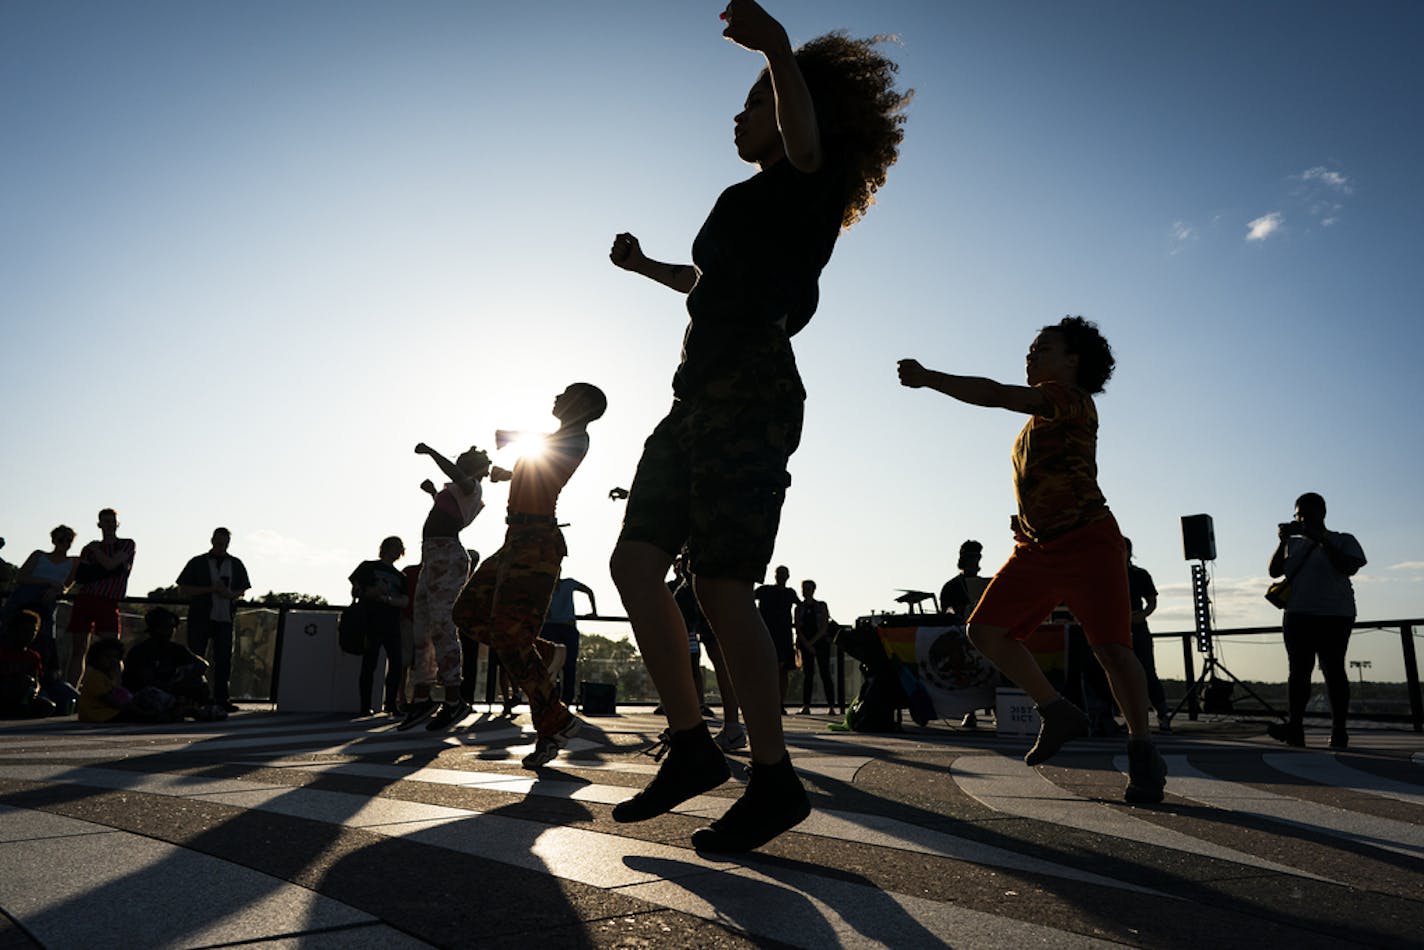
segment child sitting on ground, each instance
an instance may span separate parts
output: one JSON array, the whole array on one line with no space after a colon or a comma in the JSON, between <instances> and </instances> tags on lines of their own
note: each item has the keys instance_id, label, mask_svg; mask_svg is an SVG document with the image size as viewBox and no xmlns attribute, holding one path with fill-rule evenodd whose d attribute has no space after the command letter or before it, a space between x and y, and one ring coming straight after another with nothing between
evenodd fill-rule
<instances>
[{"instance_id":1,"label":"child sitting on ground","mask_svg":"<svg viewBox=\"0 0 1424 950\"><path fill-rule=\"evenodd\" d=\"M85 654L85 670L80 686L80 695L78 703L78 718L80 722L100 723L131 720L135 717L132 707L133 693L121 685L123 669L123 646L117 637L107 637L94 640Z\"/></svg>"},{"instance_id":2,"label":"child sitting on ground","mask_svg":"<svg viewBox=\"0 0 1424 950\"><path fill-rule=\"evenodd\" d=\"M42 694L41 688L44 672L41 655L32 647L43 620L37 612L23 609L9 620L0 634L0 718L38 718L51 715L55 712L55 704Z\"/></svg>"},{"instance_id":3,"label":"child sitting on ground","mask_svg":"<svg viewBox=\"0 0 1424 950\"><path fill-rule=\"evenodd\" d=\"M178 720L188 717L202 721L227 719L227 711L213 702L207 677L208 663L187 647L172 640L179 621L176 614L162 606L151 609L145 616L147 638L130 648L124 659L122 685L134 694L135 709L141 716L146 711L169 710L171 719Z\"/></svg>"}]
</instances>

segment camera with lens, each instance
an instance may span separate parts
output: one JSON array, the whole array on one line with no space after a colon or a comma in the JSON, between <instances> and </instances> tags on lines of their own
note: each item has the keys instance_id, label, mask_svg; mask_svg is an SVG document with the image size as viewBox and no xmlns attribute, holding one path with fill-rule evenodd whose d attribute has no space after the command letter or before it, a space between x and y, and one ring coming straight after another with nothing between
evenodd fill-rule
<instances>
[{"instance_id":1,"label":"camera with lens","mask_svg":"<svg viewBox=\"0 0 1424 950\"><path fill-rule=\"evenodd\" d=\"M1304 524L1298 521L1292 521L1278 524L1280 531L1286 536L1302 536L1304 533Z\"/></svg>"}]
</instances>

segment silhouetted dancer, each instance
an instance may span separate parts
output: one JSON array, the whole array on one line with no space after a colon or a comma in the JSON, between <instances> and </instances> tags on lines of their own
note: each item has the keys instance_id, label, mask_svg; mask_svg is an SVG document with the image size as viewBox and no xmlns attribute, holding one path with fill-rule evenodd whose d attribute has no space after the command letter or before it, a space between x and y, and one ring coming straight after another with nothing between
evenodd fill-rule
<instances>
[{"instance_id":1,"label":"silhouetted dancer","mask_svg":"<svg viewBox=\"0 0 1424 950\"><path fill-rule=\"evenodd\" d=\"M472 446L452 462L422 441L413 451L430 457L449 481L437 492L432 481L422 481L421 488L432 496L432 505L422 529L421 564L414 597L413 622L412 702L398 729L409 729L428 717L427 730L445 729L469 716L472 707L462 694L464 659L460 637L450 613L454 603L470 577L470 556L459 536L484 507L481 482L488 474L493 482L508 479L508 471L492 467L487 453ZM387 711L394 711L395 696L386 697ZM442 691L438 708L433 694L437 686Z\"/></svg>"},{"instance_id":2,"label":"silhouetted dancer","mask_svg":"<svg viewBox=\"0 0 1424 950\"><path fill-rule=\"evenodd\" d=\"M1167 766L1150 739L1145 676L1131 646L1125 544L1097 482L1096 448L1098 419L1092 394L1101 393L1116 364L1109 346L1094 324L1080 317L1067 317L1041 330L1026 355L1026 387L930 371L911 358L899 362L899 377L905 387L928 387L965 403L1026 413L1030 416L1014 444L1013 461L1018 514L1011 519L1016 541L1012 555L991 581L970 618L968 634L975 647L1035 701L1042 720L1038 739L1024 759L1031 766L1049 759L1066 741L1089 734L1088 717L1055 690L1022 641L1038 627L1060 601L1073 612L1105 673L1129 727L1129 782L1123 798L1132 804L1162 801Z\"/></svg>"},{"instance_id":3,"label":"silhouetted dancer","mask_svg":"<svg viewBox=\"0 0 1424 950\"><path fill-rule=\"evenodd\" d=\"M588 452L590 440L585 427L605 414L607 402L602 390L588 383L573 383L555 398L552 413L562 423L555 432L539 437L540 444L522 455L514 466L509 493L506 537L500 549L484 560L457 599L453 613L455 624L469 637L490 647L511 679L526 694L537 736L535 747L521 762L526 769L537 769L551 761L583 725L564 702L536 642L549 607L567 549L555 515L558 496ZM496 434L497 448L513 440L528 441L529 436L500 429ZM555 645L543 640L550 656Z\"/></svg>"},{"instance_id":4,"label":"silhouetted dancer","mask_svg":"<svg viewBox=\"0 0 1424 950\"><path fill-rule=\"evenodd\" d=\"M731 771L703 721L686 655L686 628L664 579L674 557L686 543L697 597L722 647L749 735L752 772L746 792L720 819L691 838L697 848L732 852L756 848L808 816L809 801L785 751L775 651L751 597L770 560L789 477L786 462L799 443L805 396L789 341L816 312L819 274L829 259L840 230L860 219L897 155L906 97L893 89L894 66L867 42L832 33L793 52L783 27L752 0L735 0L726 7L724 37L765 56L766 65L735 120L734 142L740 158L759 167L757 175L724 191L692 244L692 266L648 260L632 234L615 237L611 261L687 295L688 324L670 412L644 444L611 568L644 660L667 711L671 745L659 772L642 792L612 810L616 821L650 819L727 780Z\"/></svg>"}]
</instances>

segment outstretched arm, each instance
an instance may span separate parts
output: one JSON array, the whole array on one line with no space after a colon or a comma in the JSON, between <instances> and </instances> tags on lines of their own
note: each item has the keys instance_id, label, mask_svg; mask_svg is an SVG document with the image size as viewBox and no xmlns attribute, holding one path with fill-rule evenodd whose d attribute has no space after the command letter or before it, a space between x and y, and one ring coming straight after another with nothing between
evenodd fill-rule
<instances>
[{"instance_id":1,"label":"outstretched arm","mask_svg":"<svg viewBox=\"0 0 1424 950\"><path fill-rule=\"evenodd\" d=\"M645 255L636 236L625 232L615 236L610 252L610 259L616 266L649 278L683 294L690 293L697 280L697 269L691 264L671 264L652 260Z\"/></svg>"},{"instance_id":2,"label":"outstretched arm","mask_svg":"<svg viewBox=\"0 0 1424 950\"><path fill-rule=\"evenodd\" d=\"M476 481L438 452L422 441L413 450L418 454L424 454L430 457L437 465L445 476L465 494L472 494L476 487Z\"/></svg>"},{"instance_id":3,"label":"outstretched arm","mask_svg":"<svg viewBox=\"0 0 1424 950\"><path fill-rule=\"evenodd\" d=\"M762 53L766 60L775 100L777 121L787 159L797 170L812 173L820 168L823 158L820 133L812 99L783 26L754 0L730 0L722 17L728 24L723 33L726 38L750 50Z\"/></svg>"},{"instance_id":4,"label":"outstretched arm","mask_svg":"<svg viewBox=\"0 0 1424 950\"><path fill-rule=\"evenodd\" d=\"M1028 414L1040 413L1047 408L1046 399L1040 391L1031 387L1004 384L984 378L951 375L927 369L912 358L898 362L899 377L902 385L908 388L929 388L963 402L984 407L1001 408Z\"/></svg>"}]
</instances>

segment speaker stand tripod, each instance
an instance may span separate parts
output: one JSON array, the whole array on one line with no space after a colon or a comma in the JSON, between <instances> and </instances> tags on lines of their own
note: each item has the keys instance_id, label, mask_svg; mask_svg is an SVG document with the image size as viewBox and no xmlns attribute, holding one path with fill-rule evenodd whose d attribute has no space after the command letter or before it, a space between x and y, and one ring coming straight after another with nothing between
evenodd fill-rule
<instances>
[{"instance_id":1,"label":"speaker stand tripod","mask_svg":"<svg viewBox=\"0 0 1424 950\"><path fill-rule=\"evenodd\" d=\"M1189 687L1182 699L1165 719L1168 724L1196 698L1205 712L1213 711L1206 708L1209 704L1201 698L1219 684L1218 673L1225 675L1272 716L1282 718L1281 714L1227 668L1215 655L1209 606L1210 602L1206 565L1204 560L1198 560L1191 568L1192 576L1194 620L1198 651L1203 654L1203 666L1200 674Z\"/></svg>"}]
</instances>

